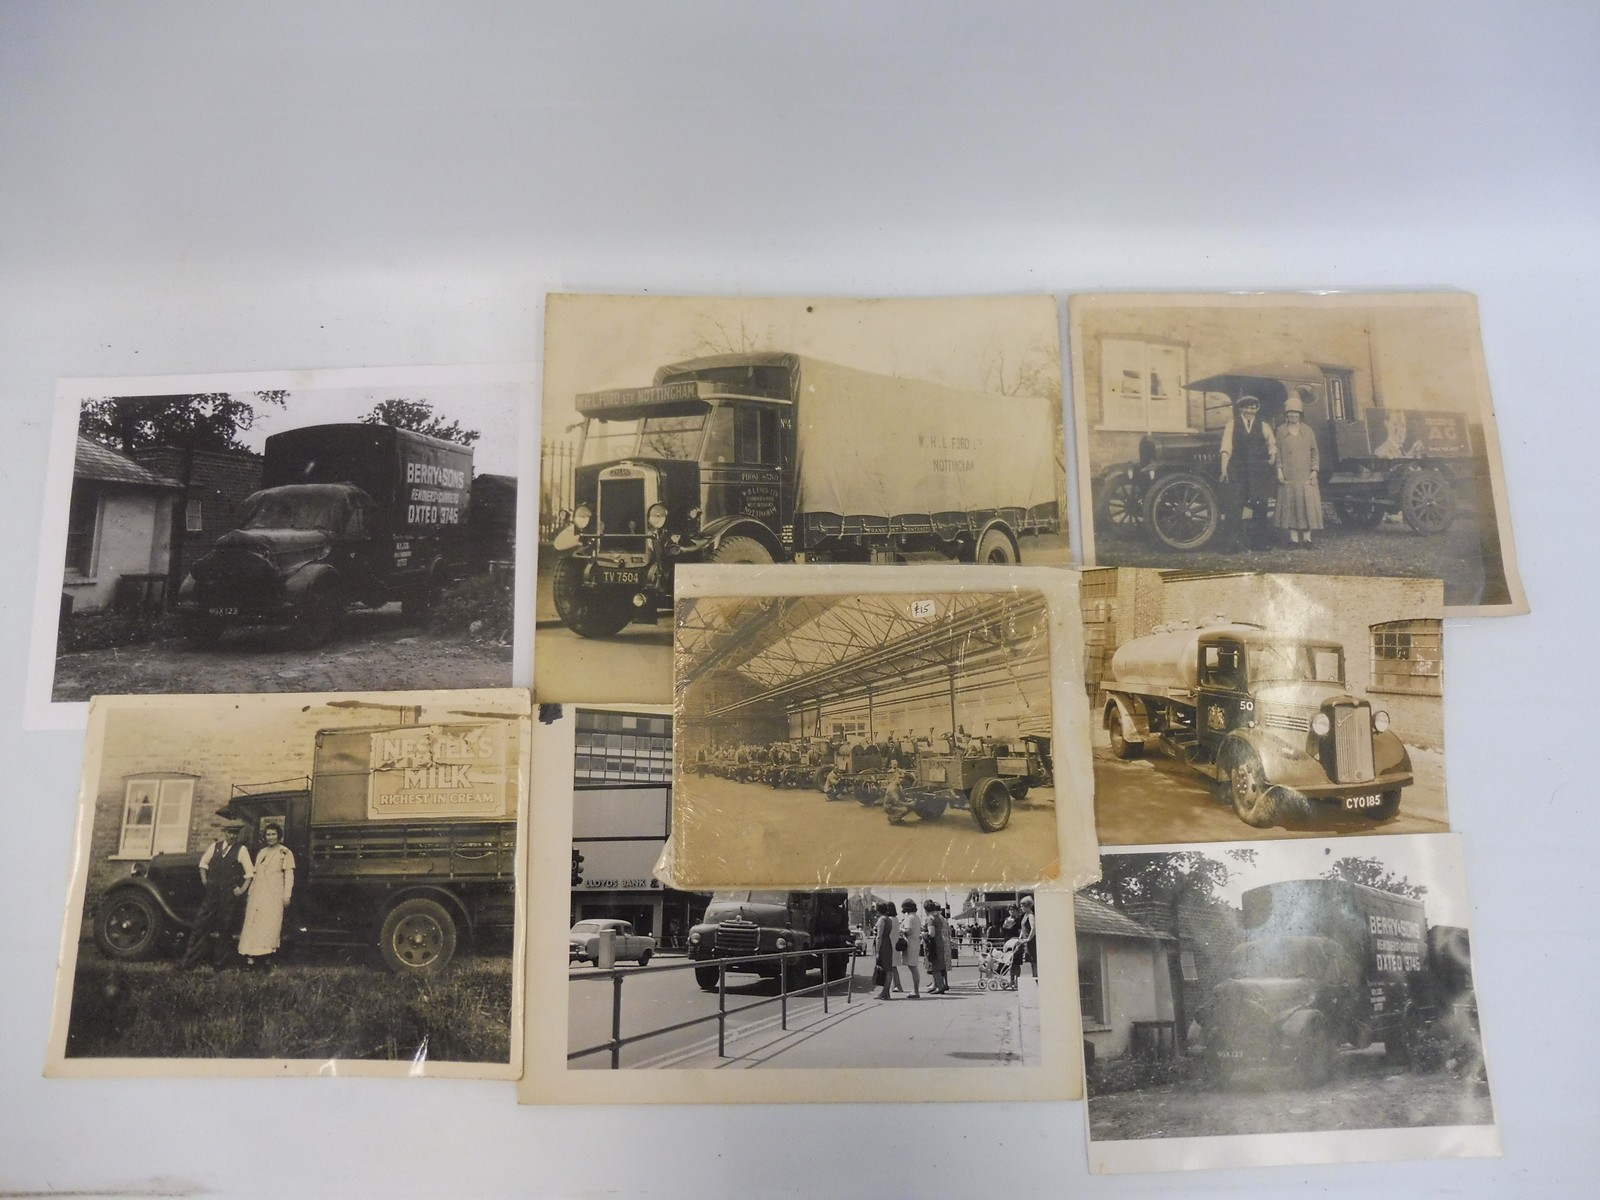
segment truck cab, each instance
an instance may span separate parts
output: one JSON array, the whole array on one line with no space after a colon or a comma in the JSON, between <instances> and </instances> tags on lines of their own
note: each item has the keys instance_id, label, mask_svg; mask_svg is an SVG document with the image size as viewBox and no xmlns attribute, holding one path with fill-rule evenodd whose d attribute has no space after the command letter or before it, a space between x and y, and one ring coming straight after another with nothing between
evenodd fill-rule
<instances>
[{"instance_id":1,"label":"truck cab","mask_svg":"<svg viewBox=\"0 0 1600 1200\"><path fill-rule=\"evenodd\" d=\"M847 892L843 888L814 891L739 891L714 893L702 922L689 932L689 956L697 965L694 974L701 989L716 991L720 971L751 973L774 979L786 970L792 978L812 969L824 968L829 977L836 977L845 971L849 954L819 955L789 960L785 968L776 957L767 961L730 963L720 969L716 960L803 950L853 949L847 906Z\"/></svg>"}]
</instances>

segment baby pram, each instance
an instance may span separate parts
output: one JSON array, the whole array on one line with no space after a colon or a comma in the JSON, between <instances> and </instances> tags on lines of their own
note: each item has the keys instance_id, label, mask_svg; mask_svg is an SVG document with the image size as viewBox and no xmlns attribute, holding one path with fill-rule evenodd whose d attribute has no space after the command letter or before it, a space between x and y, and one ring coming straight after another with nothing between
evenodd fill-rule
<instances>
[{"instance_id":1,"label":"baby pram","mask_svg":"<svg viewBox=\"0 0 1600 1200\"><path fill-rule=\"evenodd\" d=\"M999 946L991 945L989 949L979 955L980 971L978 985L980 990L1014 990L1016 986L1010 975L1012 965L1018 946L1018 939L1012 937Z\"/></svg>"}]
</instances>

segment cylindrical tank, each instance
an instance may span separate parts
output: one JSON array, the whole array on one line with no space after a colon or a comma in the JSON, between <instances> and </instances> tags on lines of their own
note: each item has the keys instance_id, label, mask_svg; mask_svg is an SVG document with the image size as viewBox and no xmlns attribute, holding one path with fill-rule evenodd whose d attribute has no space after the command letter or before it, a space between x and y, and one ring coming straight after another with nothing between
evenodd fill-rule
<instances>
[{"instance_id":1,"label":"cylindrical tank","mask_svg":"<svg viewBox=\"0 0 1600 1200\"><path fill-rule=\"evenodd\" d=\"M1146 691L1165 694L1171 690L1192 690L1197 686L1198 644L1201 636L1234 633L1242 636L1261 633L1256 626L1220 623L1202 627L1151 634L1127 641L1114 652L1107 682L1134 691Z\"/></svg>"}]
</instances>

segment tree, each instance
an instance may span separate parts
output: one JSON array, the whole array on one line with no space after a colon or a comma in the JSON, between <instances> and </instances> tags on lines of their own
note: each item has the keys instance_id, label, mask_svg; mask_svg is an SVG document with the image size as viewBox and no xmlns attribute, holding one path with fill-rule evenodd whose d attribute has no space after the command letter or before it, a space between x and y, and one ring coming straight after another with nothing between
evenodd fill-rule
<instances>
[{"instance_id":1,"label":"tree","mask_svg":"<svg viewBox=\"0 0 1600 1200\"><path fill-rule=\"evenodd\" d=\"M362 423L388 426L405 429L469 446L475 443L481 435L479 431L464 428L457 419L448 420L435 414L430 402L406 399L390 399L379 403L370 411L359 418Z\"/></svg>"},{"instance_id":2,"label":"tree","mask_svg":"<svg viewBox=\"0 0 1600 1200\"><path fill-rule=\"evenodd\" d=\"M1427 886L1413 883L1403 876L1393 874L1385 864L1373 857L1345 857L1336 861L1323 873L1322 878L1341 880L1363 885L1414 899L1422 899L1428 891Z\"/></svg>"},{"instance_id":3,"label":"tree","mask_svg":"<svg viewBox=\"0 0 1600 1200\"><path fill-rule=\"evenodd\" d=\"M1236 873L1226 863L1196 851L1109 855L1102 859L1103 879L1082 889L1087 894L1115 907L1139 900L1154 900L1168 905L1175 911L1183 902L1218 903L1220 891ZM1226 857L1243 864L1254 863L1256 851L1244 849L1226 852Z\"/></svg>"},{"instance_id":4,"label":"tree","mask_svg":"<svg viewBox=\"0 0 1600 1200\"><path fill-rule=\"evenodd\" d=\"M240 395L232 393L115 397L87 400L80 408L79 431L83 436L126 454L157 447L196 450L247 451L237 435L253 426L259 404L283 407L287 393L281 390L266 390Z\"/></svg>"}]
</instances>

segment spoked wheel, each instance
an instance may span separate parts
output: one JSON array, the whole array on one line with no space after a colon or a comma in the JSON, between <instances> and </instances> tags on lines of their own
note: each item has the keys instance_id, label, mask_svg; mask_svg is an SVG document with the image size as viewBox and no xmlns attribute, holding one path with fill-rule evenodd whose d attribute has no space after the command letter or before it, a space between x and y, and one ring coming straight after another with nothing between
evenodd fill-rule
<instances>
[{"instance_id":1,"label":"spoked wheel","mask_svg":"<svg viewBox=\"0 0 1600 1200\"><path fill-rule=\"evenodd\" d=\"M1131 474L1126 468L1109 472L1104 478L1095 511L1097 531L1114 536L1124 536L1134 533L1142 519L1137 489Z\"/></svg>"},{"instance_id":2,"label":"spoked wheel","mask_svg":"<svg viewBox=\"0 0 1600 1200\"><path fill-rule=\"evenodd\" d=\"M1453 488L1449 479L1437 469L1427 468L1418 471L1407 477L1401 488L1401 509L1405 520L1414 531L1427 535L1441 534L1450 528L1456 514L1456 503Z\"/></svg>"},{"instance_id":3,"label":"spoked wheel","mask_svg":"<svg viewBox=\"0 0 1600 1200\"><path fill-rule=\"evenodd\" d=\"M1184 472L1165 477L1149 490L1145 503L1145 523L1160 542L1172 549L1191 550L1205 546L1215 537L1221 522L1221 509L1216 489L1210 481L1199 475Z\"/></svg>"}]
</instances>

